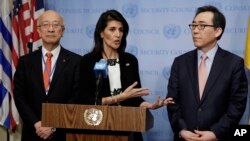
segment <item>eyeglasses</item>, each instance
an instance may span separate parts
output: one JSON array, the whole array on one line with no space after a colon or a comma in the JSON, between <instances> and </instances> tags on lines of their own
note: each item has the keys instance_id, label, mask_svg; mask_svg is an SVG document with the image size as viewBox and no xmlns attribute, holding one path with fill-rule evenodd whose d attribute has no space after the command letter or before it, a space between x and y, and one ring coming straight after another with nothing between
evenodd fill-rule
<instances>
[{"instance_id":1,"label":"eyeglasses","mask_svg":"<svg viewBox=\"0 0 250 141\"><path fill-rule=\"evenodd\" d=\"M54 29L64 28L64 26L58 23L43 23L37 27L40 27L44 29L49 29L52 25L53 30Z\"/></svg>"},{"instance_id":2,"label":"eyeglasses","mask_svg":"<svg viewBox=\"0 0 250 141\"><path fill-rule=\"evenodd\" d=\"M190 24L188 25L191 30L195 30L196 28L197 26L199 30L204 30L206 26L207 27L214 27L214 25L198 24Z\"/></svg>"}]
</instances>

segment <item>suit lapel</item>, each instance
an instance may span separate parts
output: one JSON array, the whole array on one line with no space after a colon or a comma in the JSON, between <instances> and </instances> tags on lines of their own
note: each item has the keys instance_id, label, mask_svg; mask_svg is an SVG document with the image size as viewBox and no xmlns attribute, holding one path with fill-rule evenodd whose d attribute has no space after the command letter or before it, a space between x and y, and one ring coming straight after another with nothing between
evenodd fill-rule
<instances>
[{"instance_id":1,"label":"suit lapel","mask_svg":"<svg viewBox=\"0 0 250 141\"><path fill-rule=\"evenodd\" d=\"M208 77L208 79L206 83L206 86L205 87L203 96L201 100L203 101L207 96L209 92L215 83L219 76L221 74L224 67L224 65L226 61L224 59L223 50L219 47L215 55L215 57L211 67L210 73Z\"/></svg>"},{"instance_id":2,"label":"suit lapel","mask_svg":"<svg viewBox=\"0 0 250 141\"><path fill-rule=\"evenodd\" d=\"M186 63L188 70L187 76L188 75L190 75L190 79L192 84L193 92L194 95L196 100L197 100L198 103L200 100L199 95L198 82L198 74L197 65L198 67L197 62L197 50L193 50L195 51L192 51L188 59L186 59L187 63Z\"/></svg>"},{"instance_id":3,"label":"suit lapel","mask_svg":"<svg viewBox=\"0 0 250 141\"><path fill-rule=\"evenodd\" d=\"M53 75L52 82L51 80L50 88L48 94L49 95L51 91L54 87L56 83L56 82L60 76L60 75L68 62L69 62L69 58L67 53L64 48L61 48L58 58L56 62L56 66L55 71Z\"/></svg>"},{"instance_id":4,"label":"suit lapel","mask_svg":"<svg viewBox=\"0 0 250 141\"><path fill-rule=\"evenodd\" d=\"M118 60L119 58L120 72L120 77L121 83L121 87L124 88L124 84L122 83L125 81L121 81L125 79L123 77L124 71L123 73L124 69L123 67L124 61L124 57L125 57L123 53L119 53L119 57ZM109 81L109 80L108 79L108 81ZM110 84L109 85L110 87Z\"/></svg>"},{"instance_id":5,"label":"suit lapel","mask_svg":"<svg viewBox=\"0 0 250 141\"><path fill-rule=\"evenodd\" d=\"M37 82L38 83L37 86L38 84L40 88L41 85L41 92L42 90L45 96L45 92L43 80L42 61L42 52L40 47L39 50L35 53L34 54L34 59L32 60L34 68L34 74L37 75L33 78L38 80L33 82Z\"/></svg>"}]
</instances>

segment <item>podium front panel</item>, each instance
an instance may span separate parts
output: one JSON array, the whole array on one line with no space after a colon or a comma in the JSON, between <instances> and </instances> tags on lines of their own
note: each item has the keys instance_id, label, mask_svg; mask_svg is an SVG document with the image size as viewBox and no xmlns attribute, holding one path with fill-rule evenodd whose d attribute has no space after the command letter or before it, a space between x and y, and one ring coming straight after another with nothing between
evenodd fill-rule
<instances>
[{"instance_id":1,"label":"podium front panel","mask_svg":"<svg viewBox=\"0 0 250 141\"><path fill-rule=\"evenodd\" d=\"M113 106L86 105L68 104L60 104L44 103L42 109L42 126L54 127L56 128L79 129L104 130L117 131L143 132L153 127L153 118L150 112L146 109L138 107ZM100 120L101 117L101 122Z\"/></svg>"}]
</instances>

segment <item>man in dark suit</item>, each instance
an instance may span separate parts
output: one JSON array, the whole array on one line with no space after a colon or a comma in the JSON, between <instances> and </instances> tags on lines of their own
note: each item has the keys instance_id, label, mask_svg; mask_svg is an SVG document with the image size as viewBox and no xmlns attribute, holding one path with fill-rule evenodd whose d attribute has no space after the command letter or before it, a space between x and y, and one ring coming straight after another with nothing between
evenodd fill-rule
<instances>
[{"instance_id":1,"label":"man in dark suit","mask_svg":"<svg viewBox=\"0 0 250 141\"><path fill-rule=\"evenodd\" d=\"M221 37L224 31L226 22L224 15L215 7L211 6L204 6L197 9L197 11L192 23L188 26L191 28L194 45L197 46L195 50L188 52L176 58L173 63L168 86L168 97L173 97L175 102L176 103L168 106L168 116L175 136L174 140L201 141L229 140L228 136L230 131L238 124L244 112L246 105L248 87L247 86L247 81L244 69L243 59L231 53L220 48L217 42ZM200 57L204 58L202 61Z\"/></svg>"},{"instance_id":2,"label":"man in dark suit","mask_svg":"<svg viewBox=\"0 0 250 141\"><path fill-rule=\"evenodd\" d=\"M42 40L43 45L39 49L20 58L18 64L16 72L14 76L14 96L16 105L23 122L22 141L33 141L46 140L61 141L65 140L65 135L63 132L52 127L43 127L41 124L41 117L42 103L68 103L71 98L78 92L78 84L80 56L65 49L60 44L60 40L63 35L65 29L64 26L64 22L61 16L54 11L48 10L39 17L38 22L38 31Z\"/></svg>"}]
</instances>

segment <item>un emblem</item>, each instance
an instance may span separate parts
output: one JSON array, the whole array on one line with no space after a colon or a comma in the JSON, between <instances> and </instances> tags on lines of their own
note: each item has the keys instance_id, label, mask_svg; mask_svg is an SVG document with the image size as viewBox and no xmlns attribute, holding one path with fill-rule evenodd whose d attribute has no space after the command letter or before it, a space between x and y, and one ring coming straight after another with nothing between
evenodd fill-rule
<instances>
[{"instance_id":1,"label":"un emblem","mask_svg":"<svg viewBox=\"0 0 250 141\"><path fill-rule=\"evenodd\" d=\"M166 25L163 30L164 36L167 38L173 38L171 39L175 38L179 37L179 36L181 32L181 27L179 25L169 24L171 25Z\"/></svg>"},{"instance_id":2,"label":"un emblem","mask_svg":"<svg viewBox=\"0 0 250 141\"><path fill-rule=\"evenodd\" d=\"M134 4L125 4L124 6L123 4L122 11L124 16L130 18L134 18L138 13L138 6Z\"/></svg>"},{"instance_id":3,"label":"un emblem","mask_svg":"<svg viewBox=\"0 0 250 141\"><path fill-rule=\"evenodd\" d=\"M86 28L86 34L89 38L93 38L94 36L95 25L88 25Z\"/></svg>"},{"instance_id":4,"label":"un emblem","mask_svg":"<svg viewBox=\"0 0 250 141\"><path fill-rule=\"evenodd\" d=\"M89 108L91 109L86 109L84 112L84 120L87 125L96 126L97 126L101 123L103 118L103 114L101 110L94 108Z\"/></svg>"},{"instance_id":5,"label":"un emblem","mask_svg":"<svg viewBox=\"0 0 250 141\"><path fill-rule=\"evenodd\" d=\"M138 48L136 46L130 45L126 48L126 51L134 55L135 56L139 55L138 54Z\"/></svg>"}]
</instances>

